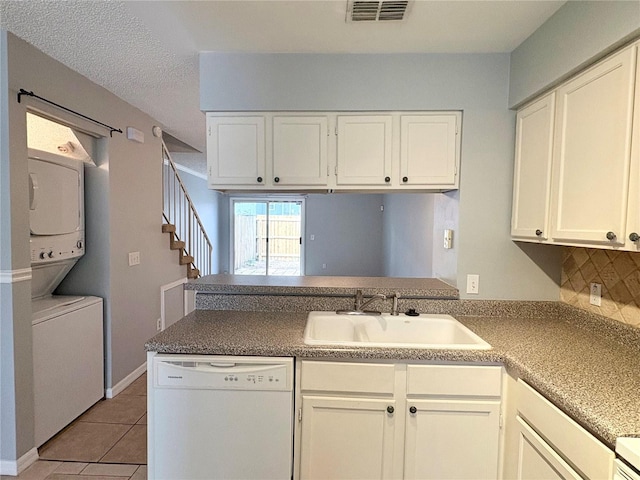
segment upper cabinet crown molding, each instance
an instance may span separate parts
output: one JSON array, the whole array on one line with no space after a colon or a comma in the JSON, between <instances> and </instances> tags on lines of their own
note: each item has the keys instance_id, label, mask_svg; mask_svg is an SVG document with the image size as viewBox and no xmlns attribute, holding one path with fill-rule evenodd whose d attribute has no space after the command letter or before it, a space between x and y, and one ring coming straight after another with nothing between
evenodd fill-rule
<instances>
[{"instance_id":1,"label":"upper cabinet crown molding","mask_svg":"<svg viewBox=\"0 0 640 480\"><path fill-rule=\"evenodd\" d=\"M459 182L461 111L446 112L259 112L207 113L207 148L209 188L220 190L267 191L274 192L301 191L342 191L409 192L444 191L458 188Z\"/></svg>"},{"instance_id":2,"label":"upper cabinet crown molding","mask_svg":"<svg viewBox=\"0 0 640 480\"><path fill-rule=\"evenodd\" d=\"M557 87L554 91L519 110L517 116L512 223L512 236L514 240L639 251L640 220L639 216L640 172L640 77L638 61L638 42L609 56Z\"/></svg>"}]
</instances>

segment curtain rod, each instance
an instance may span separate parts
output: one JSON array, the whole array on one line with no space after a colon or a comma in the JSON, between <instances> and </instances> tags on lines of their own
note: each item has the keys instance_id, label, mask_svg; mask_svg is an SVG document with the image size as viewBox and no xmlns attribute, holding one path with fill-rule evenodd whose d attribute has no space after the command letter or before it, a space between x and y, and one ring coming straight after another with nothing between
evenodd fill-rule
<instances>
[{"instance_id":1,"label":"curtain rod","mask_svg":"<svg viewBox=\"0 0 640 480\"><path fill-rule=\"evenodd\" d=\"M33 97L66 111L100 125L105 127L110 130L110 137L113 137L113 132L123 133L122 129L118 129L89 117L78 112L63 106L47 99L39 96L33 93L33 91L28 91L21 88L17 95L17 99L18 103L21 103L21 96L25 95Z\"/></svg>"}]
</instances>

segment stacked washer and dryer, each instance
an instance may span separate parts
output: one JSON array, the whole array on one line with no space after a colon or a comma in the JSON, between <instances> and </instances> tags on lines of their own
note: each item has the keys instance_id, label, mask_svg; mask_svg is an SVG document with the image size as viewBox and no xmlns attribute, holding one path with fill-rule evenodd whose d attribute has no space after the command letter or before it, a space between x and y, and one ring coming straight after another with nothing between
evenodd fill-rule
<instances>
[{"instance_id":1,"label":"stacked washer and dryer","mask_svg":"<svg viewBox=\"0 0 640 480\"><path fill-rule=\"evenodd\" d=\"M84 162L64 155L29 148L29 167L32 288L32 307L35 415L35 441L38 448L104 396L103 302L101 298L90 296L53 295L54 291L85 252L84 209ZM57 148L60 152L65 152L65 146ZM68 143L69 150L74 146Z\"/></svg>"}]
</instances>

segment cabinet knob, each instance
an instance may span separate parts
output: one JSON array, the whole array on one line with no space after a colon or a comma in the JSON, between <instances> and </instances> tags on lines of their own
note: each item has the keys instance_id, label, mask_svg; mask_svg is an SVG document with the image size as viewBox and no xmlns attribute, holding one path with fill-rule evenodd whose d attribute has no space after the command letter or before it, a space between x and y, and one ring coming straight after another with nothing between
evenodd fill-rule
<instances>
[{"instance_id":1,"label":"cabinet knob","mask_svg":"<svg viewBox=\"0 0 640 480\"><path fill-rule=\"evenodd\" d=\"M387 176L386 178L385 176L385 182L388 183L389 183L391 179L389 179L391 178Z\"/></svg>"},{"instance_id":2,"label":"cabinet knob","mask_svg":"<svg viewBox=\"0 0 640 480\"><path fill-rule=\"evenodd\" d=\"M390 405L389 405L386 410L389 414L393 414L394 412L394 407Z\"/></svg>"},{"instance_id":3,"label":"cabinet knob","mask_svg":"<svg viewBox=\"0 0 640 480\"><path fill-rule=\"evenodd\" d=\"M610 231L606 233L606 238L611 241L615 240L616 238L616 234L614 232Z\"/></svg>"},{"instance_id":4,"label":"cabinet knob","mask_svg":"<svg viewBox=\"0 0 640 480\"><path fill-rule=\"evenodd\" d=\"M636 241L640 240L640 235L637 234L639 233L633 232L629 235L629 240L633 242L638 242Z\"/></svg>"},{"instance_id":5,"label":"cabinet knob","mask_svg":"<svg viewBox=\"0 0 640 480\"><path fill-rule=\"evenodd\" d=\"M279 177L275 177L274 180L275 183L279 183L280 179Z\"/></svg>"},{"instance_id":6,"label":"cabinet knob","mask_svg":"<svg viewBox=\"0 0 640 480\"><path fill-rule=\"evenodd\" d=\"M263 178L261 177L257 177L257 181L258 183L262 183L263 182Z\"/></svg>"},{"instance_id":7,"label":"cabinet knob","mask_svg":"<svg viewBox=\"0 0 640 480\"><path fill-rule=\"evenodd\" d=\"M411 406L409 409L409 410L411 414L415 414L417 412L417 408L415 406Z\"/></svg>"},{"instance_id":8,"label":"cabinet knob","mask_svg":"<svg viewBox=\"0 0 640 480\"><path fill-rule=\"evenodd\" d=\"M538 228L535 232L535 235L539 237L541 236L543 232L539 229Z\"/></svg>"},{"instance_id":9,"label":"cabinet knob","mask_svg":"<svg viewBox=\"0 0 640 480\"><path fill-rule=\"evenodd\" d=\"M406 176L402 178L402 180L404 183L408 182L408 176L407 178Z\"/></svg>"}]
</instances>

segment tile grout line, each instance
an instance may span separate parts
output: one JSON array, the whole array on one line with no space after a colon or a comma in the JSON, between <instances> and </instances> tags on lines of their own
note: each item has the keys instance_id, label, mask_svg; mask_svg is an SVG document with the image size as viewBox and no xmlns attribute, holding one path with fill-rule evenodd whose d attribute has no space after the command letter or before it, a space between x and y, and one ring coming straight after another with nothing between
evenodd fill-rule
<instances>
[{"instance_id":1,"label":"tile grout line","mask_svg":"<svg viewBox=\"0 0 640 480\"><path fill-rule=\"evenodd\" d=\"M110 451L120 442L133 427L135 425L129 425L129 427L122 435L100 458L96 463L101 463L102 459L107 456ZM118 424L121 425L126 425L124 424ZM105 462L103 463L107 463L109 462Z\"/></svg>"}]
</instances>

